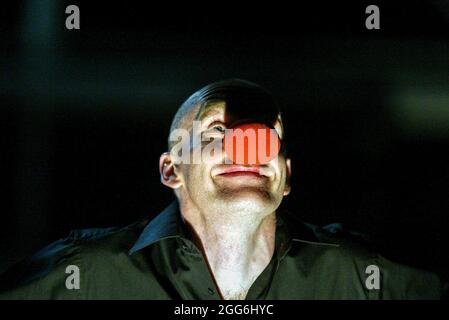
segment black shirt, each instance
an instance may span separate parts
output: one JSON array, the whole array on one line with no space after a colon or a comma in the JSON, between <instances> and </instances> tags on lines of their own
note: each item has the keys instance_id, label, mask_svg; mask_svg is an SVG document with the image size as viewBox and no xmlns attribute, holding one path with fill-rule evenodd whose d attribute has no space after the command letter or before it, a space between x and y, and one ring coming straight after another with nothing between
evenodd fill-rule
<instances>
[{"instance_id":1,"label":"black shirt","mask_svg":"<svg viewBox=\"0 0 449 320\"><path fill-rule=\"evenodd\" d=\"M66 238L57 241L3 275L1 279L0 299L221 299L202 253L189 238L176 201L151 221L142 221L123 228L93 229L74 231ZM344 237L340 237L321 228L299 222L290 214L278 212L274 254L270 262L250 288L245 299L440 299L442 292L442 287L439 279L436 275L393 262L357 243Z\"/></svg>"}]
</instances>

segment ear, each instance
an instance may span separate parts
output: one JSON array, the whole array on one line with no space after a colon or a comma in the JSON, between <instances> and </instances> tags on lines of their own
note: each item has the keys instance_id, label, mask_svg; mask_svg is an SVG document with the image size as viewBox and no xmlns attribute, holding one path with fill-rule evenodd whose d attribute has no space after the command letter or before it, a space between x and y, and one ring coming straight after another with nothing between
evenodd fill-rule
<instances>
[{"instance_id":1,"label":"ear","mask_svg":"<svg viewBox=\"0 0 449 320\"><path fill-rule=\"evenodd\" d=\"M291 160L290 158L286 158L286 182L283 195L286 196L290 193L291 189L291 173L292 175L291 166Z\"/></svg>"},{"instance_id":2,"label":"ear","mask_svg":"<svg viewBox=\"0 0 449 320\"><path fill-rule=\"evenodd\" d=\"M160 157L159 164L159 168L161 179L162 184L163 184L173 189L176 189L180 187L182 183L175 171L175 165L170 154L170 152L164 152Z\"/></svg>"}]
</instances>

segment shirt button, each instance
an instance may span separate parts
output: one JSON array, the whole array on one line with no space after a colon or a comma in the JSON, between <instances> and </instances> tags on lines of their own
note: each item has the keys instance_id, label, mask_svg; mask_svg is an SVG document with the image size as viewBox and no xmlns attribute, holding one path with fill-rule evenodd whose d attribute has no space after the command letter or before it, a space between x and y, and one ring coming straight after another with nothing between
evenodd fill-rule
<instances>
[{"instance_id":1,"label":"shirt button","mask_svg":"<svg viewBox=\"0 0 449 320\"><path fill-rule=\"evenodd\" d=\"M208 291L210 295L214 295L215 293L215 292L212 288L208 288Z\"/></svg>"}]
</instances>

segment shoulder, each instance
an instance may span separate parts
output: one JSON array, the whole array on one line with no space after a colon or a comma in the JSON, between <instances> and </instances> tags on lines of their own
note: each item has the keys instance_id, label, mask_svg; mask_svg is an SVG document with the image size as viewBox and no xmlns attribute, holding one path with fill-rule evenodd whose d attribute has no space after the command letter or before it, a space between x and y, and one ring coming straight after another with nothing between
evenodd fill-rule
<instances>
[{"instance_id":1,"label":"shoulder","mask_svg":"<svg viewBox=\"0 0 449 320\"><path fill-rule=\"evenodd\" d=\"M30 257L13 266L0 276L0 299L13 299L34 298L38 297L46 299L51 299L51 290L44 290L58 286L63 286L68 273L75 267L83 266L86 261L103 260L105 264L109 260L114 259L114 255L120 252L130 248L138 236L138 231L144 223L140 222L124 227L100 228L81 229L71 231L67 237L57 240L39 251Z\"/></svg>"},{"instance_id":2,"label":"shoulder","mask_svg":"<svg viewBox=\"0 0 449 320\"><path fill-rule=\"evenodd\" d=\"M378 298L385 299L440 299L444 293L443 283L437 274L427 270L420 269L385 258L369 238L360 233L345 230L341 224L333 224L322 227L306 224L314 234L318 241L307 243L302 249L311 252L315 263L328 266L328 270L333 270L336 276L345 277L354 281L358 280L364 287L369 286L368 282L377 278L378 282L378 289L372 293Z\"/></svg>"}]
</instances>

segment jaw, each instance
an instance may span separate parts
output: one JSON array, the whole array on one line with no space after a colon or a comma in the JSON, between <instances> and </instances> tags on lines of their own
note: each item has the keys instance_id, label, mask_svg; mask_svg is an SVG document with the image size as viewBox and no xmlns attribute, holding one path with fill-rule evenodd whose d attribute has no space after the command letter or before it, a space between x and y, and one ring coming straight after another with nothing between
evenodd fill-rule
<instances>
[{"instance_id":1,"label":"jaw","mask_svg":"<svg viewBox=\"0 0 449 320\"><path fill-rule=\"evenodd\" d=\"M184 184L181 188L178 198L184 210L190 212L188 215L192 218L206 220L212 223L214 221L228 224L232 221L248 221L253 223L266 216L276 211L282 200L283 196L277 194L280 187L278 179L273 180L270 177L247 174L242 175L228 176L222 176L204 175L194 183Z\"/></svg>"}]
</instances>

